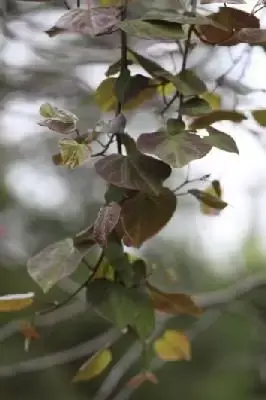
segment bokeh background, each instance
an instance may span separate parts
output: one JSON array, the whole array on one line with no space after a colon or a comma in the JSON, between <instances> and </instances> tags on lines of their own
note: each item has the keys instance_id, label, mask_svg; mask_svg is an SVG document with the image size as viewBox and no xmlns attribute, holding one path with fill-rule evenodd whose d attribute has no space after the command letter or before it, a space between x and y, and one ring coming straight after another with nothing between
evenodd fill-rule
<instances>
[{"instance_id":1,"label":"bokeh background","mask_svg":"<svg viewBox=\"0 0 266 400\"><path fill-rule=\"evenodd\" d=\"M159 384L155 386L148 383L132 393L124 386L128 379L138 371L137 348L130 336L121 337L114 344L114 368L109 368L103 375L89 383L72 384L71 380L77 369L104 340L101 335L111 328L107 323L79 304L80 312L72 312L72 306L61 311L61 322L55 323L60 317L48 317L39 327L40 339L31 343L29 351L25 352L23 335L15 329L15 321L24 317L24 313L0 315L0 395L4 400L42 400L59 398L70 400L94 399L98 400L135 398L207 400L261 400L266 398L266 274L265 266L266 225L266 177L265 130L250 121L241 124L221 123L216 126L234 137L240 149L239 157L215 149L203 159L191 163L188 174L191 178L210 173L213 178L221 180L229 206L219 217L207 217L200 214L196 201L180 198L175 217L156 238L149 241L139 252L154 266L153 281L167 291L186 290L194 294L220 290L253 275L261 279L261 285L238 300L210 308L199 322L189 318L171 318L163 325L187 331L192 336L192 361L156 365ZM95 39L73 35L63 35L51 39L44 33L64 11L62 0L41 3L29 1L1 0L0 67L0 294L34 291L42 302L64 299L71 293L86 272L83 268L44 297L27 273L25 264L29 257L50 243L76 233L90 224L103 198L104 184L89 165L71 171L53 165L51 157L56 151L58 136L39 125L39 106L47 101L71 111L79 117L79 129L85 133L101 121L111 119L111 114L103 115L94 104L93 92L102 80L109 64L119 59L119 49L116 35ZM242 44L231 48L213 48L197 43L188 60L188 64L221 98L223 107L248 111L266 105L266 57L264 48ZM179 71L181 57L176 43L162 43L131 39L130 44L135 50L155 59L171 71ZM151 101L142 108L127 113L129 133L136 135L156 129L161 123L159 112L164 100L158 98ZM135 0L130 9L130 16L138 16L151 7L177 8L185 2L171 0ZM185 169L174 173L168 187L176 187L188 173ZM240 8L249 11L256 2L249 1ZM217 5L202 6L202 12L217 9ZM263 27L266 14L263 9L259 14Z\"/></svg>"}]
</instances>

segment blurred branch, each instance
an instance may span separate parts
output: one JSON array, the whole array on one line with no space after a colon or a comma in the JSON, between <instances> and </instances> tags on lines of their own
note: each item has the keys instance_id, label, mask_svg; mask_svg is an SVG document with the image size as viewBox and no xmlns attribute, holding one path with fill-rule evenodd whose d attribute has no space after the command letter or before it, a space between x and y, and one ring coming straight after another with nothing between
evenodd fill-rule
<instances>
[{"instance_id":1,"label":"blurred branch","mask_svg":"<svg viewBox=\"0 0 266 400\"><path fill-rule=\"evenodd\" d=\"M236 300L241 299L244 295L248 294L253 291L262 287L266 286L266 272L259 272L245 278L235 283L224 289L220 289L212 292L200 294L193 296L194 301L203 308L211 308L226 305Z\"/></svg>"},{"instance_id":2,"label":"blurred branch","mask_svg":"<svg viewBox=\"0 0 266 400\"><path fill-rule=\"evenodd\" d=\"M25 361L15 364L0 367L0 376L3 377L14 376L20 373L26 373L34 371L34 372L46 369L53 366L60 365L71 362L80 358L86 356L95 352L102 348L108 342L112 343L117 340L120 336L121 332L114 328L112 328L100 336L94 339L87 341L69 349L65 350L41 357Z\"/></svg>"}]
</instances>

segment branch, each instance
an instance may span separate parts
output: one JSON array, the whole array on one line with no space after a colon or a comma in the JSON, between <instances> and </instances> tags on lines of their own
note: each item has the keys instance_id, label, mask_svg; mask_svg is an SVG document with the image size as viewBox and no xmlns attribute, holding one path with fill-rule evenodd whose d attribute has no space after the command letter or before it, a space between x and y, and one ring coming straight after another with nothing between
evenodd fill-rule
<instances>
[{"instance_id":1,"label":"branch","mask_svg":"<svg viewBox=\"0 0 266 400\"><path fill-rule=\"evenodd\" d=\"M235 283L230 286L226 288L207 293L204 293L193 296L194 301L202 308L212 308L221 306L226 305L236 300L242 299L245 295L250 293L255 290L260 288L266 286L266 272L259 272Z\"/></svg>"},{"instance_id":2,"label":"branch","mask_svg":"<svg viewBox=\"0 0 266 400\"><path fill-rule=\"evenodd\" d=\"M41 357L40 357L25 361L19 363L0 367L0 377L7 377L14 376L20 373L26 373L34 371L34 372L42 370L59 365L71 362L80 358L91 354L97 351L105 346L107 341L112 343L115 341L121 336L121 332L114 328L112 328L100 336L91 340L87 341L69 349L65 350Z\"/></svg>"}]
</instances>

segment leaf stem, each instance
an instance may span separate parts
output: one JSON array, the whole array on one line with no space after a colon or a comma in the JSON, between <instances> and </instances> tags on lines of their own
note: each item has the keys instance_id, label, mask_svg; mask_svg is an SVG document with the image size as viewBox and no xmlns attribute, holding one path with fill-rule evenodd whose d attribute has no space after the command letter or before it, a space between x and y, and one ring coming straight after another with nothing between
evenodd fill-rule
<instances>
[{"instance_id":1,"label":"leaf stem","mask_svg":"<svg viewBox=\"0 0 266 400\"><path fill-rule=\"evenodd\" d=\"M207 180L210 176L210 174L205 174L202 176L197 178L191 179L190 180L187 174L187 176L183 182L178 186L174 189L173 190L174 193L180 195L182 194L177 193L179 190L183 188L187 185L193 183Z\"/></svg>"},{"instance_id":2,"label":"leaf stem","mask_svg":"<svg viewBox=\"0 0 266 400\"><path fill-rule=\"evenodd\" d=\"M101 264L104 257L104 251L102 251L95 265L91 274L86 280L86 281L81 284L71 295L59 303L58 303L47 309L36 313L35 315L44 315L54 311L62 307L70 302L81 290L85 288L90 281L94 278ZM84 258L82 261L84 262Z\"/></svg>"}]
</instances>

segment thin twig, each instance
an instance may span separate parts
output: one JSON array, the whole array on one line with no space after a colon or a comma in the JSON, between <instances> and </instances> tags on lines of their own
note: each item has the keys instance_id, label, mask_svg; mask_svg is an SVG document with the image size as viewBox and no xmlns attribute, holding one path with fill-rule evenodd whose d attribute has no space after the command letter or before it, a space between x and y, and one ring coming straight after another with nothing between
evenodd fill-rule
<instances>
[{"instance_id":1,"label":"thin twig","mask_svg":"<svg viewBox=\"0 0 266 400\"><path fill-rule=\"evenodd\" d=\"M100 152L92 154L91 157L96 157L100 156L105 155L105 154L108 150L110 146L113 142L115 137L116 137L116 136L115 132L114 135L113 133L104 147Z\"/></svg>"},{"instance_id":2,"label":"thin twig","mask_svg":"<svg viewBox=\"0 0 266 400\"><path fill-rule=\"evenodd\" d=\"M91 275L87 278L85 282L78 287L71 295L62 301L45 310L36 313L36 315L44 315L48 313L52 312L64 306L70 302L73 298L75 298L78 293L87 286L90 281L94 278L99 268L104 257L104 252L102 251L98 260L93 269L93 271Z\"/></svg>"}]
</instances>

